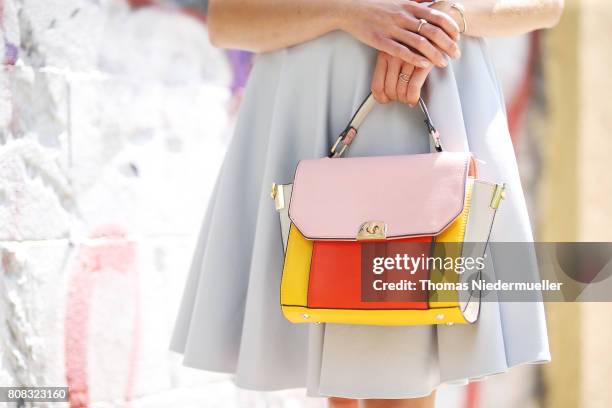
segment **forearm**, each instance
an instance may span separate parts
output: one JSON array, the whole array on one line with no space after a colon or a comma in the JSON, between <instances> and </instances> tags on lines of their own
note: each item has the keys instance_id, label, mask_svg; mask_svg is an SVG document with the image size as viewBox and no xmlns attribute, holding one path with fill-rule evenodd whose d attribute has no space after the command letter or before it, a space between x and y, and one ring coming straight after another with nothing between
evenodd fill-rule
<instances>
[{"instance_id":1,"label":"forearm","mask_svg":"<svg viewBox=\"0 0 612 408\"><path fill-rule=\"evenodd\" d=\"M340 15L342 11L342 5L348 0L210 0L208 12L208 26L211 43L218 47L242 49L257 52L264 52L286 47L307 41L339 28Z\"/></svg>"},{"instance_id":2,"label":"forearm","mask_svg":"<svg viewBox=\"0 0 612 408\"><path fill-rule=\"evenodd\" d=\"M538 29L552 27L559 21L563 8L563 0L464 0L459 2L464 6L466 19L468 23L466 35L486 37L518 35Z\"/></svg>"}]
</instances>

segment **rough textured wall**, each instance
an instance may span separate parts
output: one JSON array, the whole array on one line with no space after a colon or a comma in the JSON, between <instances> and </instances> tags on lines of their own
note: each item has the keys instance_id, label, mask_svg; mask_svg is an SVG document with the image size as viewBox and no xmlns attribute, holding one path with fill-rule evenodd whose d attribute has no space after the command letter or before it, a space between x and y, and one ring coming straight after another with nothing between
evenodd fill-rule
<instances>
[{"instance_id":1,"label":"rough textured wall","mask_svg":"<svg viewBox=\"0 0 612 408\"><path fill-rule=\"evenodd\" d=\"M167 352L168 339L201 219L231 128L230 90L233 85L227 58L209 46L203 22L173 10L154 8L131 9L124 0L0 0L0 53L3 63L0 75L0 385L69 385L72 390L72 406L124 406L127 399L135 406L280 407L321 406L321 401L304 401L302 390L277 393L253 393L236 390L227 377L181 368L178 357ZM498 387L511 386L516 391L506 404L530 398L529 385L515 381L526 378L517 370L514 375L488 381L482 395L482 406L500 402L493 394ZM463 407L463 388L451 388L439 392L441 406Z\"/></svg>"},{"instance_id":2,"label":"rough textured wall","mask_svg":"<svg viewBox=\"0 0 612 408\"><path fill-rule=\"evenodd\" d=\"M123 406L124 400L133 400L136 406L255 406L275 402L279 407L298 403L301 393L261 394L236 391L227 377L181 368L178 357L167 351L169 336L197 232L231 126L228 117L230 72L226 58L208 44L206 30L200 21L180 13L154 8L132 10L125 1L113 0L0 0L3 65L0 74L0 385L71 385L73 406Z\"/></svg>"}]
</instances>

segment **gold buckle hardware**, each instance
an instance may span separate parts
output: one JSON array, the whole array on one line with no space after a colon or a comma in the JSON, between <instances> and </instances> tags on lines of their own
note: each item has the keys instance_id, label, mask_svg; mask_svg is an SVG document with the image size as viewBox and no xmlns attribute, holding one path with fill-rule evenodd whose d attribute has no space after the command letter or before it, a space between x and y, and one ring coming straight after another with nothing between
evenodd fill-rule
<instances>
[{"instance_id":1,"label":"gold buckle hardware","mask_svg":"<svg viewBox=\"0 0 612 408\"><path fill-rule=\"evenodd\" d=\"M284 190L282 186L275 183L272 183L271 193L270 195L273 200L274 200L275 204L275 209L278 211L283 210L285 207Z\"/></svg>"},{"instance_id":2,"label":"gold buckle hardware","mask_svg":"<svg viewBox=\"0 0 612 408\"><path fill-rule=\"evenodd\" d=\"M277 184L273 182L272 184L271 191L270 195L273 200L275 199L278 192L278 186Z\"/></svg>"},{"instance_id":3,"label":"gold buckle hardware","mask_svg":"<svg viewBox=\"0 0 612 408\"><path fill-rule=\"evenodd\" d=\"M490 206L493 209L498 209L499 206L501 202L505 197L505 194L506 184L504 183L500 184L496 184L495 189L494 189L491 201Z\"/></svg>"},{"instance_id":4,"label":"gold buckle hardware","mask_svg":"<svg viewBox=\"0 0 612 408\"><path fill-rule=\"evenodd\" d=\"M369 221L365 222L361 225L357 235L357 240L375 240L386 239L386 235L387 227L385 223L381 221Z\"/></svg>"}]
</instances>

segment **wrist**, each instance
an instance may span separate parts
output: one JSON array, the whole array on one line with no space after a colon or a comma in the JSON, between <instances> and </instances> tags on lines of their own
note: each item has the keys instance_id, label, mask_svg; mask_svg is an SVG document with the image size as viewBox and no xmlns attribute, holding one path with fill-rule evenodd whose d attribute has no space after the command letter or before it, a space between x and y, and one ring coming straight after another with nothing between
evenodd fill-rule
<instances>
[{"instance_id":1,"label":"wrist","mask_svg":"<svg viewBox=\"0 0 612 408\"><path fill-rule=\"evenodd\" d=\"M340 30L351 33L350 21L353 21L352 15L356 10L358 2L351 2L351 0L324 0L326 3L327 14L330 20L329 21L333 29Z\"/></svg>"},{"instance_id":2,"label":"wrist","mask_svg":"<svg viewBox=\"0 0 612 408\"><path fill-rule=\"evenodd\" d=\"M461 4L450 1L439 1L439 2L432 3L430 7L445 13L453 19L459 28L459 29L462 34L466 32L467 26L467 22L466 22L464 12L462 13L459 8L463 9Z\"/></svg>"}]
</instances>

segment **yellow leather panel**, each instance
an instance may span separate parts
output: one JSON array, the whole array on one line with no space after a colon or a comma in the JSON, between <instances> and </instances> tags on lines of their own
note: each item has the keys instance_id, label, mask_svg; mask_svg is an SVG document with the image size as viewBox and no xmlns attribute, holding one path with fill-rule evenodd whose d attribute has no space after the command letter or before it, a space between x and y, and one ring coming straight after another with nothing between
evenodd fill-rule
<instances>
[{"instance_id":1,"label":"yellow leather panel","mask_svg":"<svg viewBox=\"0 0 612 408\"><path fill-rule=\"evenodd\" d=\"M306 239L295 226L291 224L288 241L280 289L281 299L281 304L286 305L307 306L307 300L309 277L313 242Z\"/></svg>"},{"instance_id":2,"label":"yellow leather panel","mask_svg":"<svg viewBox=\"0 0 612 408\"><path fill-rule=\"evenodd\" d=\"M462 246L457 243L462 243L464 240L468 216L471 203L471 199L474 182L473 178L469 177L466 184L466 194L464 208L461 214L451 225L435 238L436 243L434 247L434 257L439 257L444 258L449 257L455 259L461 257ZM429 292L429 300L431 308L458 307L458 295L457 291L440 290ZM440 269L436 267L430 272L430 281L437 283L458 283L458 276L454 270L450 270Z\"/></svg>"},{"instance_id":3,"label":"yellow leather panel","mask_svg":"<svg viewBox=\"0 0 612 408\"><path fill-rule=\"evenodd\" d=\"M436 237L436 242L463 242L464 239L468 216L471 203L472 192L474 184L474 180L472 177L468 177L466 184L465 201L463 210L460 216L455 219L452 224Z\"/></svg>"},{"instance_id":4,"label":"yellow leather panel","mask_svg":"<svg viewBox=\"0 0 612 408\"><path fill-rule=\"evenodd\" d=\"M463 317L458 307L422 310L358 310L336 309L311 309L306 307L286 306L282 306L282 310L285 317L290 321L294 323L313 323L318 322L348 324L379 325L390 326L420 325L443 324L450 323L465 324L469 323Z\"/></svg>"}]
</instances>

